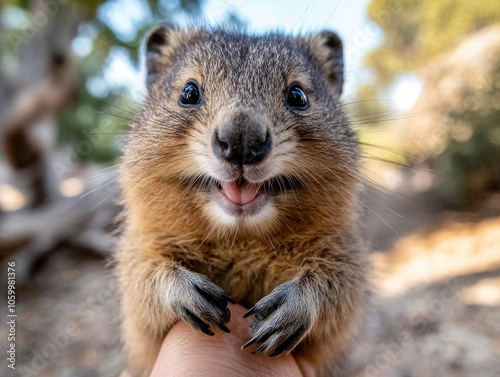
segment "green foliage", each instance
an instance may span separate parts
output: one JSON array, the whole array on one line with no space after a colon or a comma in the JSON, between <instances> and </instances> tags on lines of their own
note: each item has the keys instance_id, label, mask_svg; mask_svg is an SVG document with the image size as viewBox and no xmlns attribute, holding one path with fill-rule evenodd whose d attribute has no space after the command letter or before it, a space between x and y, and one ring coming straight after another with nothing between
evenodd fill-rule
<instances>
[{"instance_id":1,"label":"green foliage","mask_svg":"<svg viewBox=\"0 0 500 377\"><path fill-rule=\"evenodd\" d=\"M118 137L124 133L133 115L134 103L144 95L144 88L130 82L129 78L120 76L109 68L110 62L117 59L126 65L140 69L140 45L147 31L159 20L174 20L178 16L184 16L198 13L203 0L81 0L61 1L54 0L53 8L44 12L48 15L47 22L56 24L71 14L78 13L81 19L76 39L86 45L86 49L75 48L76 55L72 59L79 75L78 93L73 102L68 101L68 105L58 114L58 138L61 146L69 146L80 162L96 162L101 163L112 162L119 154ZM19 74L19 55L30 29L36 32L41 30L34 20L34 14L45 10L34 7L42 3L23 0L3 0L0 5L0 14L7 11L21 21L0 23L0 61L6 73L14 77ZM92 83L97 82L100 89L97 93ZM113 76L113 82L109 82L109 76ZM130 6L137 11L126 9ZM13 41L13 36L20 38Z\"/></svg>"},{"instance_id":2,"label":"green foliage","mask_svg":"<svg viewBox=\"0 0 500 377\"><path fill-rule=\"evenodd\" d=\"M58 122L59 126L59 144L70 147L79 162L89 162L106 163L114 160L120 155L121 139L125 136L134 106L128 98L119 92L110 94L104 101L91 95L85 88L81 86L78 96L78 100L68 106L60 112Z\"/></svg>"},{"instance_id":3,"label":"green foliage","mask_svg":"<svg viewBox=\"0 0 500 377\"><path fill-rule=\"evenodd\" d=\"M439 180L436 190L442 199L452 205L465 207L481 198L487 191L500 190L500 108L499 104L500 94L500 59L490 72L486 72L480 86L464 89L462 106L448 112L450 127L446 148L440 155L431 159L429 163L439 174Z\"/></svg>"},{"instance_id":4,"label":"green foliage","mask_svg":"<svg viewBox=\"0 0 500 377\"><path fill-rule=\"evenodd\" d=\"M399 73L416 69L421 67L434 57L454 47L464 37L484 27L500 21L500 0L483 0L479 1L461 0L372 0L369 6L369 16L383 29L384 39L381 45L366 57L366 64L375 70L378 83L388 83Z\"/></svg>"}]
</instances>

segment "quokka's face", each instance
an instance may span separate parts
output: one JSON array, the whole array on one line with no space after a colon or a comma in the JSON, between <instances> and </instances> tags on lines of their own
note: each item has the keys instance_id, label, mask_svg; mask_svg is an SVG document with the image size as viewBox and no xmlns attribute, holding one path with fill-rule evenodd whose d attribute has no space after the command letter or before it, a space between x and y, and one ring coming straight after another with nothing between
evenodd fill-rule
<instances>
[{"instance_id":1,"label":"quokka's face","mask_svg":"<svg viewBox=\"0 0 500 377\"><path fill-rule=\"evenodd\" d=\"M299 222L332 223L332 218L339 216L351 206L356 189L358 155L356 143L339 101L342 85L342 45L336 34L326 32L306 38L295 38L278 35L254 37L217 31L181 31L169 26L162 26L151 34L147 42L148 84L149 95L135 122L124 156L125 170L136 171L135 178L125 182L123 186L153 184L157 195L152 200L180 218L187 216L206 220L210 226L224 230L275 230L285 227L292 231Z\"/></svg>"}]
</instances>

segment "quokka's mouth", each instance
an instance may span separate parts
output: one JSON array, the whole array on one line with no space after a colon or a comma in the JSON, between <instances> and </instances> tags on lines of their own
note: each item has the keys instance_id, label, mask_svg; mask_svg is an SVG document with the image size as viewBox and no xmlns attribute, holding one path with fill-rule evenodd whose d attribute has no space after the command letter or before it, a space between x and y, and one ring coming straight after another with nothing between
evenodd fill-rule
<instances>
[{"instance_id":1,"label":"quokka's mouth","mask_svg":"<svg viewBox=\"0 0 500 377\"><path fill-rule=\"evenodd\" d=\"M260 191L261 185L260 183L252 183L242 178L234 181L228 182L218 182L218 188L227 200L237 205L244 206L254 201L258 195L263 193Z\"/></svg>"},{"instance_id":2,"label":"quokka's mouth","mask_svg":"<svg viewBox=\"0 0 500 377\"><path fill-rule=\"evenodd\" d=\"M241 176L239 179L227 182L221 181L215 181L215 193L219 204L229 213L235 215L250 215L254 214L264 206L271 196L278 196L282 194L286 191L295 190L302 186L297 179L291 179L283 176L279 176L263 182L250 182Z\"/></svg>"},{"instance_id":3,"label":"quokka's mouth","mask_svg":"<svg viewBox=\"0 0 500 377\"><path fill-rule=\"evenodd\" d=\"M199 176L185 181L191 188L201 192L211 193L214 197L219 206L223 208L226 213L237 216L249 216L258 212L273 198L278 198L282 195L285 199L296 195L287 195L287 192L295 192L305 187L299 178L291 177L287 177L280 175L265 181L257 182L250 182L243 177L230 181L221 181L208 176Z\"/></svg>"}]
</instances>

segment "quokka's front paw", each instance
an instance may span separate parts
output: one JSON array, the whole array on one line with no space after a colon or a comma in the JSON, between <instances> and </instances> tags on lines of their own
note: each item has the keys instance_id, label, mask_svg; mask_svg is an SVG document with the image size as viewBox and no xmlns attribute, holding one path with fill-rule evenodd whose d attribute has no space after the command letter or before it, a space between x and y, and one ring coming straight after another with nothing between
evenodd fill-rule
<instances>
[{"instance_id":1,"label":"quokka's front paw","mask_svg":"<svg viewBox=\"0 0 500 377\"><path fill-rule=\"evenodd\" d=\"M216 327L228 333L231 331L224 324L229 322L231 313L227 306L229 302L234 304L234 300L220 288L203 275L185 270L178 271L178 275L173 283L169 287L167 297L173 310L182 320L195 329L200 330L204 333L211 336L215 334L208 328Z\"/></svg>"},{"instance_id":2,"label":"quokka's front paw","mask_svg":"<svg viewBox=\"0 0 500 377\"><path fill-rule=\"evenodd\" d=\"M300 283L292 281L283 284L274 289L269 295L264 297L252 308L243 316L246 317L255 314L255 320L250 327L250 331L252 338L241 348L245 348L255 343L260 345L251 353L267 353L271 352L270 356L277 356L292 351L305 336L310 329L313 322L314 305L307 305L312 303L301 288Z\"/></svg>"}]
</instances>

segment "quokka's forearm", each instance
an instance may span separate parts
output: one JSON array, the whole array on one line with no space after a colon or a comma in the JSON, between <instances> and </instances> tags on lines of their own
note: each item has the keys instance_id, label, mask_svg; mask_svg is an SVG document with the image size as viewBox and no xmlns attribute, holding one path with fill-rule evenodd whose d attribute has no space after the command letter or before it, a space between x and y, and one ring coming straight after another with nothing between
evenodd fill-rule
<instances>
[{"instance_id":1,"label":"quokka's forearm","mask_svg":"<svg viewBox=\"0 0 500 377\"><path fill-rule=\"evenodd\" d=\"M160 335L166 333L171 326L179 319L168 305L168 301L165 296L165 290L175 277L175 269L179 267L175 262L161 256L155 256L142 257L146 253L132 252L123 249L118 257L118 273L119 285L122 296L122 309L124 317L131 316L136 317L144 327L144 331L150 332L153 335Z\"/></svg>"}]
</instances>

